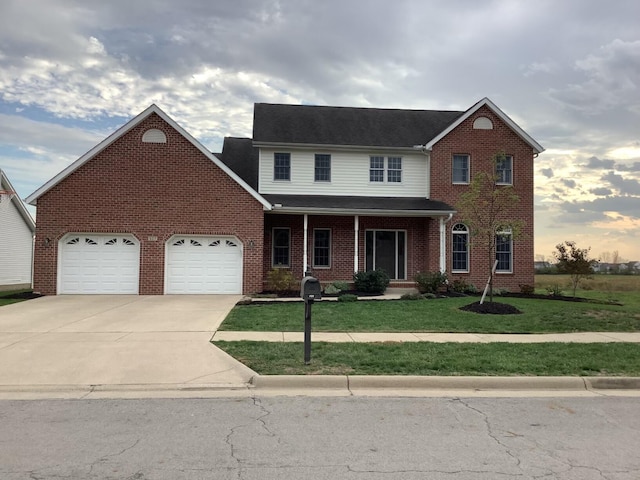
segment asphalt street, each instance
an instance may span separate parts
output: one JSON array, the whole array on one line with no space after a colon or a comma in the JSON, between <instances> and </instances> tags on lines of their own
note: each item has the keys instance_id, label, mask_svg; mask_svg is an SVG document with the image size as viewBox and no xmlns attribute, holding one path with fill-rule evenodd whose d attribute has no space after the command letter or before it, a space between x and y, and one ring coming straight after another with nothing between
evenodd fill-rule
<instances>
[{"instance_id":1,"label":"asphalt street","mask_svg":"<svg viewBox=\"0 0 640 480\"><path fill-rule=\"evenodd\" d=\"M398 479L533 479L628 480L640 478L640 422L638 397L490 398L242 397L234 398L184 399L0 401L0 478L7 480L26 479L133 479L138 480L185 479Z\"/></svg>"}]
</instances>

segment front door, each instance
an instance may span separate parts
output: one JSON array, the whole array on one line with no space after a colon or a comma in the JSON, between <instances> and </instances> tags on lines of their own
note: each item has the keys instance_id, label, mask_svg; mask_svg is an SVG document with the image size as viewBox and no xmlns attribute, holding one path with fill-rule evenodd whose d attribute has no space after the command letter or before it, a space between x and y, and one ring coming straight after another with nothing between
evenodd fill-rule
<instances>
[{"instance_id":1,"label":"front door","mask_svg":"<svg viewBox=\"0 0 640 480\"><path fill-rule=\"evenodd\" d=\"M406 279L406 232L393 230L367 230L365 234L366 270L382 269L388 274L391 279L403 280Z\"/></svg>"}]
</instances>

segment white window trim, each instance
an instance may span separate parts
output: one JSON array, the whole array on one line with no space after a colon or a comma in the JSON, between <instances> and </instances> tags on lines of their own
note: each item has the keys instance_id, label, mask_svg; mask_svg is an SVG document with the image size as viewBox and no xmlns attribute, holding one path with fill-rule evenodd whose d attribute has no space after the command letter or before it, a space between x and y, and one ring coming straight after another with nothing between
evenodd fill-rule
<instances>
[{"instance_id":1,"label":"white window trim","mask_svg":"<svg viewBox=\"0 0 640 480\"><path fill-rule=\"evenodd\" d=\"M505 230L501 230L496 233L496 237L500 235L509 235L509 243L510 247L509 254L510 261L509 262L509 270L499 270L496 268L495 274L513 274L514 253L513 248L513 234L511 229L507 229ZM496 260L498 255L497 248L497 240L496 243Z\"/></svg>"},{"instance_id":2,"label":"white window trim","mask_svg":"<svg viewBox=\"0 0 640 480\"><path fill-rule=\"evenodd\" d=\"M451 174L452 184L457 185L469 185L471 176L471 154L453 154L451 158ZM454 156L467 156L467 181L455 181L453 177L454 177Z\"/></svg>"},{"instance_id":3,"label":"white window trim","mask_svg":"<svg viewBox=\"0 0 640 480\"><path fill-rule=\"evenodd\" d=\"M272 268L282 268L287 269L291 268L291 254L292 246L291 227L272 227L271 244L271 260ZM275 264L275 230L287 230L289 239L288 256L288 265L279 264Z\"/></svg>"},{"instance_id":4,"label":"white window trim","mask_svg":"<svg viewBox=\"0 0 640 480\"><path fill-rule=\"evenodd\" d=\"M368 181L370 185L403 185L405 177L404 172L405 168L404 161L404 157L400 155L380 155L370 154L368 158L369 159L367 175L368 173ZM389 170L389 158L399 158L401 162L401 170L394 169L391 171L400 171L401 181L399 182L392 182L388 180ZM383 180L381 181L371 181L371 157L379 157L383 159L383 165L382 169L375 169L376 171L382 170Z\"/></svg>"},{"instance_id":5,"label":"white window trim","mask_svg":"<svg viewBox=\"0 0 640 480\"><path fill-rule=\"evenodd\" d=\"M273 168L272 173L273 171L272 180L274 182L292 182L292 156L290 152L283 152L279 151L273 153ZM289 179L276 179L276 155L282 155L287 153L289 156Z\"/></svg>"},{"instance_id":6,"label":"white window trim","mask_svg":"<svg viewBox=\"0 0 640 480\"><path fill-rule=\"evenodd\" d=\"M469 240L470 236L469 229L465 224L460 223L456 223L452 228L452 233L451 246L452 244L451 253L451 263L452 273L470 273L469 265L470 267L470 245ZM466 235L467 239L466 244L466 261L467 269L454 269L453 263L454 253L454 235ZM466 232L456 232L453 228L457 225L462 225L466 228Z\"/></svg>"},{"instance_id":7,"label":"white window trim","mask_svg":"<svg viewBox=\"0 0 640 480\"><path fill-rule=\"evenodd\" d=\"M509 182L503 182L499 181L495 183L498 185L503 185L507 186L515 184L514 183L514 176L515 178L514 171L514 159L513 155L505 155L505 158L510 158L511 167L510 172L511 170L511 181ZM497 176L497 172L496 170L496 174Z\"/></svg>"},{"instance_id":8,"label":"white window trim","mask_svg":"<svg viewBox=\"0 0 640 480\"><path fill-rule=\"evenodd\" d=\"M323 228L313 228L313 234L312 243L313 241L312 250L312 264L314 269L330 269L332 265L332 228ZM317 230L328 231L329 233L329 265L316 265L315 260L315 236Z\"/></svg>"}]
</instances>

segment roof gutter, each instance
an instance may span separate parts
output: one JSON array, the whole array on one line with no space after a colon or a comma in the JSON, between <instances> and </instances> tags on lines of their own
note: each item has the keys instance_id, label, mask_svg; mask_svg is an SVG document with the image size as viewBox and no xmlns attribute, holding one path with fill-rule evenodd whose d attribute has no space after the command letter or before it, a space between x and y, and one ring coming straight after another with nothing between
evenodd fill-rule
<instances>
[{"instance_id":1,"label":"roof gutter","mask_svg":"<svg viewBox=\"0 0 640 480\"><path fill-rule=\"evenodd\" d=\"M357 209L335 208L299 207L286 207L276 203L270 213L277 214L302 214L325 215L354 216L352 215L373 216L390 216L413 217L450 217L457 212L454 210L404 210L374 209Z\"/></svg>"}]
</instances>

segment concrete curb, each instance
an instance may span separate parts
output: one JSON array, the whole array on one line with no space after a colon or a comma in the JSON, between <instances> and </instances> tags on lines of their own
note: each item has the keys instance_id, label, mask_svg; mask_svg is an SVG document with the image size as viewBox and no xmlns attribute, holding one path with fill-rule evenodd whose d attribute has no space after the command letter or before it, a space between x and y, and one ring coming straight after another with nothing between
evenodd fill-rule
<instances>
[{"instance_id":1,"label":"concrete curb","mask_svg":"<svg viewBox=\"0 0 640 480\"><path fill-rule=\"evenodd\" d=\"M541 390L583 391L588 390L640 390L640 377L482 377L462 376L458 377L444 376L363 376L355 375L351 376L331 375L327 376L301 375L257 375L251 378L250 384L257 389L336 389L359 390L385 389L408 390L412 389L439 390L520 390L524 391Z\"/></svg>"}]
</instances>

